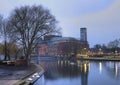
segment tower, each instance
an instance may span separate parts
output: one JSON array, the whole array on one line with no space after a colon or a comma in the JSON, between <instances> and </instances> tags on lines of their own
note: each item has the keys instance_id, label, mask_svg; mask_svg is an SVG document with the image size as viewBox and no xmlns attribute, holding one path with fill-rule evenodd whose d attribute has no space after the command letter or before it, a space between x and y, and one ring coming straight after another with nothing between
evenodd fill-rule
<instances>
[{"instance_id":1,"label":"tower","mask_svg":"<svg viewBox=\"0 0 120 85\"><path fill-rule=\"evenodd\" d=\"M80 28L80 32L81 36L80 34L81 39L79 39L83 42L87 42L87 28Z\"/></svg>"},{"instance_id":2,"label":"tower","mask_svg":"<svg viewBox=\"0 0 120 85\"><path fill-rule=\"evenodd\" d=\"M87 39L87 28L83 27L85 28L80 28L80 40L82 47L83 48L84 48L88 49L89 47L89 45Z\"/></svg>"}]
</instances>

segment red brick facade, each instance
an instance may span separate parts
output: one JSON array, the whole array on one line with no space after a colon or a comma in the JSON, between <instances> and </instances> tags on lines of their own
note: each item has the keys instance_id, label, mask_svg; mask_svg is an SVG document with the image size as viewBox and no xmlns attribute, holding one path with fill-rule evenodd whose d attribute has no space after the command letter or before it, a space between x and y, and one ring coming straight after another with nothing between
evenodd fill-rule
<instances>
[{"instance_id":1,"label":"red brick facade","mask_svg":"<svg viewBox=\"0 0 120 85\"><path fill-rule=\"evenodd\" d=\"M75 55L79 53L80 53L80 52L84 46L85 47L88 48L88 44L86 45L82 45L80 42L80 40L77 40L73 38L71 38L67 37L69 38L64 37L66 38L62 37L58 37L57 35L57 39L55 36L56 39L53 39L53 36L51 40L50 37L48 41L47 40L43 40L42 43L38 43L34 49L33 48L34 53L33 51L32 56L70 56Z\"/></svg>"}]
</instances>

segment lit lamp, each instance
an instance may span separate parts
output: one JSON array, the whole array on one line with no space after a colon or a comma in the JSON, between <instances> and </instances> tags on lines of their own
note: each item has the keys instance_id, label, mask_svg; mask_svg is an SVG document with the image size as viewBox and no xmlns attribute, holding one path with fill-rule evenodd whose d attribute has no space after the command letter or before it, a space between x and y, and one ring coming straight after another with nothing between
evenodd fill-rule
<instances>
[{"instance_id":1,"label":"lit lamp","mask_svg":"<svg viewBox=\"0 0 120 85\"><path fill-rule=\"evenodd\" d=\"M117 55L117 50L115 50L115 55Z\"/></svg>"},{"instance_id":2,"label":"lit lamp","mask_svg":"<svg viewBox=\"0 0 120 85\"><path fill-rule=\"evenodd\" d=\"M99 48L99 52L100 51L103 49Z\"/></svg>"},{"instance_id":3,"label":"lit lamp","mask_svg":"<svg viewBox=\"0 0 120 85\"><path fill-rule=\"evenodd\" d=\"M99 48L99 54L101 54L101 50L103 49Z\"/></svg>"},{"instance_id":4,"label":"lit lamp","mask_svg":"<svg viewBox=\"0 0 120 85\"><path fill-rule=\"evenodd\" d=\"M84 48L85 53L86 55L86 48Z\"/></svg>"}]
</instances>

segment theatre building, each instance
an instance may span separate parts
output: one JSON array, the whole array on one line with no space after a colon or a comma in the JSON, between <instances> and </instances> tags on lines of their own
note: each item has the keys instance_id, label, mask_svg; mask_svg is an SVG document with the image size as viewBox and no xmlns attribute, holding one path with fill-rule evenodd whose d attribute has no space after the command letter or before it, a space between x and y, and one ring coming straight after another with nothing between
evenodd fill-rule
<instances>
[{"instance_id":1,"label":"theatre building","mask_svg":"<svg viewBox=\"0 0 120 85\"><path fill-rule=\"evenodd\" d=\"M44 37L45 38L39 40L35 42L34 41L33 48L34 46L31 56L74 56L72 55L76 56L79 52L80 53L83 48L84 48L88 49L89 47L87 40L87 35L86 28L81 28L81 37L84 37L79 40L71 37L65 37L53 35L48 35Z\"/></svg>"}]
</instances>

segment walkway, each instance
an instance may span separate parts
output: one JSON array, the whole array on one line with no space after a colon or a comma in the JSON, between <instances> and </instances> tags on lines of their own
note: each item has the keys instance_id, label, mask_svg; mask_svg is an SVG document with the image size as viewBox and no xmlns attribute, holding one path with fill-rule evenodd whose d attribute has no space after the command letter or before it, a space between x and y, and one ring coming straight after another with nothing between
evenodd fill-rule
<instances>
[{"instance_id":1,"label":"walkway","mask_svg":"<svg viewBox=\"0 0 120 85\"><path fill-rule=\"evenodd\" d=\"M26 78L27 77L39 70L39 71L43 69L42 68L38 68L37 65L36 65L32 63L29 67L23 66L19 67L21 66L18 67L14 66L5 66L7 67L3 66L0 66L0 85L13 85L19 81Z\"/></svg>"}]
</instances>

